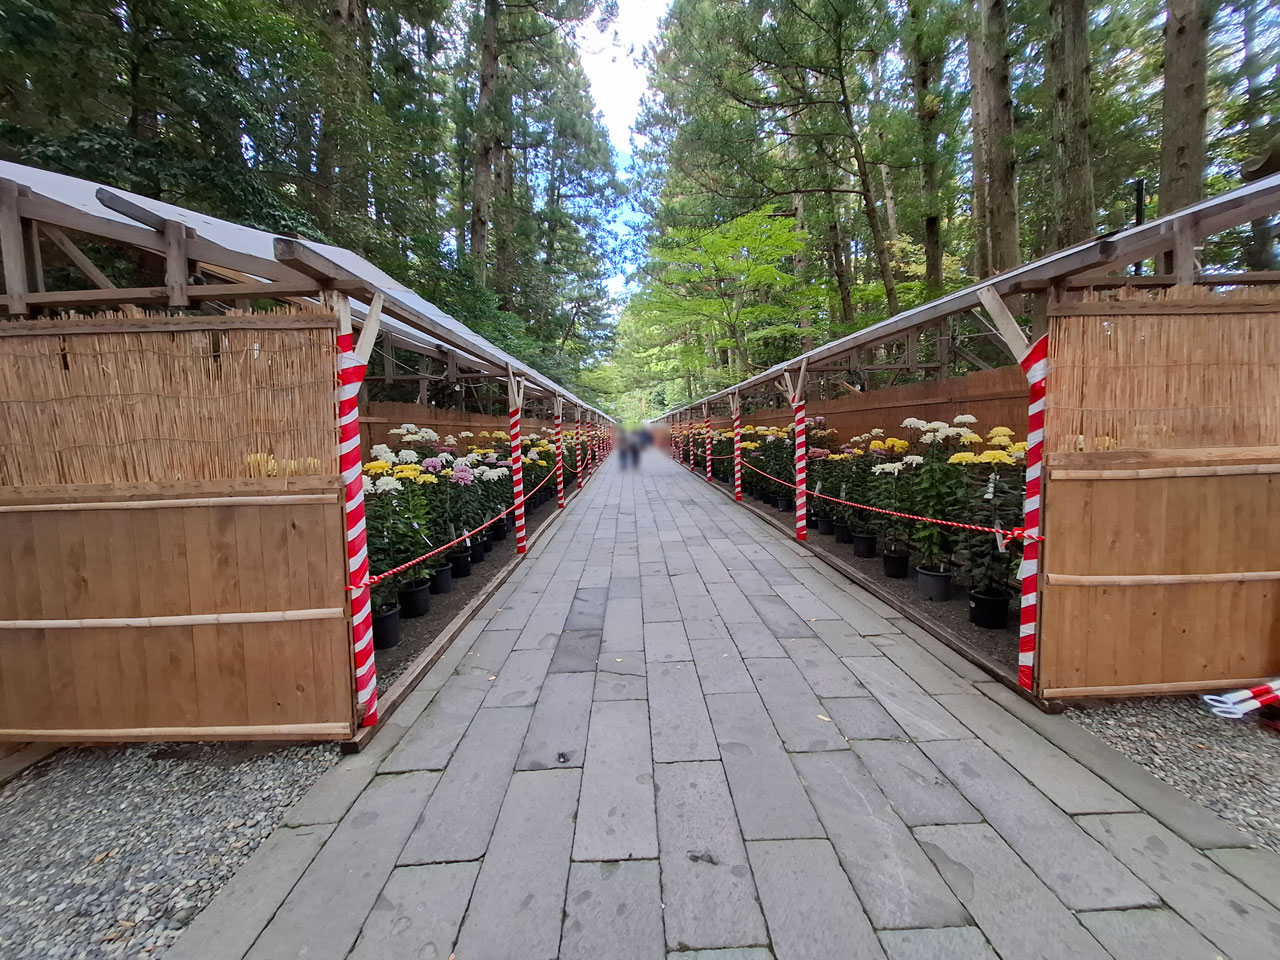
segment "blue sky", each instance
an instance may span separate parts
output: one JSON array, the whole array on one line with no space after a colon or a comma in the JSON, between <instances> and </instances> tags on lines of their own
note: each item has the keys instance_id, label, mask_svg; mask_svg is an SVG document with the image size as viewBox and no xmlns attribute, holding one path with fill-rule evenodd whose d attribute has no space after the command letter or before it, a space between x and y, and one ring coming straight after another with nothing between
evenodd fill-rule
<instances>
[{"instance_id":1,"label":"blue sky","mask_svg":"<svg viewBox=\"0 0 1280 960\"><path fill-rule=\"evenodd\" d=\"M670 0L619 0L619 12L617 20L608 31L600 32L588 25L576 31L576 41L597 107L602 112L617 158L619 170L626 172L631 160L630 133L638 113L641 98L647 87L645 71L637 62L645 47L656 35L659 21L670 7ZM610 292L618 296L625 288L625 276L620 273L610 280ZM619 233L626 231L626 224L634 219L634 213L628 210L621 214L614 226Z\"/></svg>"}]
</instances>

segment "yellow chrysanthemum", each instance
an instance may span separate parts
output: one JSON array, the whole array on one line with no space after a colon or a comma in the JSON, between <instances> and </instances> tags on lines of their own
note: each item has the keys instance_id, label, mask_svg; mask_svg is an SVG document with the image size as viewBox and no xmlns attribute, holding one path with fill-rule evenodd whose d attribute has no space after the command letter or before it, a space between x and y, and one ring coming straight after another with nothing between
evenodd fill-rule
<instances>
[{"instance_id":1,"label":"yellow chrysanthemum","mask_svg":"<svg viewBox=\"0 0 1280 960\"><path fill-rule=\"evenodd\" d=\"M1002 436L1009 437L1013 435L1014 431L1007 427L1002 426L998 426L993 428L988 432L987 437L990 438L998 436Z\"/></svg>"},{"instance_id":2,"label":"yellow chrysanthemum","mask_svg":"<svg viewBox=\"0 0 1280 960\"><path fill-rule=\"evenodd\" d=\"M954 454L946 461L950 464L969 464L978 462L978 456L971 452L966 451Z\"/></svg>"},{"instance_id":3,"label":"yellow chrysanthemum","mask_svg":"<svg viewBox=\"0 0 1280 960\"><path fill-rule=\"evenodd\" d=\"M886 451L886 442L878 439L875 439L870 442L869 446L872 451Z\"/></svg>"},{"instance_id":4,"label":"yellow chrysanthemum","mask_svg":"<svg viewBox=\"0 0 1280 960\"><path fill-rule=\"evenodd\" d=\"M393 476L398 479L414 478L422 473L422 468L417 464L402 464L393 467Z\"/></svg>"},{"instance_id":5,"label":"yellow chrysanthemum","mask_svg":"<svg viewBox=\"0 0 1280 960\"><path fill-rule=\"evenodd\" d=\"M439 476L451 477L454 472L452 468L445 468L439 471Z\"/></svg>"},{"instance_id":6,"label":"yellow chrysanthemum","mask_svg":"<svg viewBox=\"0 0 1280 960\"><path fill-rule=\"evenodd\" d=\"M858 456L865 455L866 451L859 448L856 448L850 451L851 455Z\"/></svg>"},{"instance_id":7,"label":"yellow chrysanthemum","mask_svg":"<svg viewBox=\"0 0 1280 960\"><path fill-rule=\"evenodd\" d=\"M1008 453L1001 449L988 449L977 456L977 462L988 464L1014 465L1015 461Z\"/></svg>"},{"instance_id":8,"label":"yellow chrysanthemum","mask_svg":"<svg viewBox=\"0 0 1280 960\"><path fill-rule=\"evenodd\" d=\"M1024 441L1019 441L1021 442L1012 443L1007 449L1010 454L1018 454L1025 453L1028 448L1028 443Z\"/></svg>"},{"instance_id":9,"label":"yellow chrysanthemum","mask_svg":"<svg viewBox=\"0 0 1280 960\"><path fill-rule=\"evenodd\" d=\"M995 436L988 439L988 443L990 446L1003 448L1011 446L1012 442L1008 436Z\"/></svg>"},{"instance_id":10,"label":"yellow chrysanthemum","mask_svg":"<svg viewBox=\"0 0 1280 960\"><path fill-rule=\"evenodd\" d=\"M369 474L375 476L382 475L388 473L392 468L390 463L384 460L379 459L368 462L364 465L364 471Z\"/></svg>"},{"instance_id":11,"label":"yellow chrysanthemum","mask_svg":"<svg viewBox=\"0 0 1280 960\"><path fill-rule=\"evenodd\" d=\"M833 454L826 458L828 461L842 461L850 459L851 454L840 453Z\"/></svg>"},{"instance_id":12,"label":"yellow chrysanthemum","mask_svg":"<svg viewBox=\"0 0 1280 960\"><path fill-rule=\"evenodd\" d=\"M489 438L491 435L490 431L481 431L476 435L481 438Z\"/></svg>"},{"instance_id":13,"label":"yellow chrysanthemum","mask_svg":"<svg viewBox=\"0 0 1280 960\"><path fill-rule=\"evenodd\" d=\"M984 442L984 438L979 434L975 432L966 432L960 436L959 440L961 444L968 445L978 444Z\"/></svg>"},{"instance_id":14,"label":"yellow chrysanthemum","mask_svg":"<svg viewBox=\"0 0 1280 960\"><path fill-rule=\"evenodd\" d=\"M491 432L491 436L494 438L503 439L509 439L509 435L505 432L500 430L496 430Z\"/></svg>"},{"instance_id":15,"label":"yellow chrysanthemum","mask_svg":"<svg viewBox=\"0 0 1280 960\"><path fill-rule=\"evenodd\" d=\"M893 452L898 454L905 453L910 447L910 443L906 440L890 437L885 440L886 446Z\"/></svg>"},{"instance_id":16,"label":"yellow chrysanthemum","mask_svg":"<svg viewBox=\"0 0 1280 960\"><path fill-rule=\"evenodd\" d=\"M434 474L426 473L420 473L413 478L415 482L420 485L430 484L434 484L438 483L438 479Z\"/></svg>"}]
</instances>

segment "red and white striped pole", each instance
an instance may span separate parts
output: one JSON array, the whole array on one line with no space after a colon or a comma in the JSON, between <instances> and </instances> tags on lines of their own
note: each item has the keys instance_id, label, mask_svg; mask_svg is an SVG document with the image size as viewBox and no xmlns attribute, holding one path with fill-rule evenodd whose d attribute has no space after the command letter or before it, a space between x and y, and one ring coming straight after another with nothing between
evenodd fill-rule
<instances>
[{"instance_id":1,"label":"red and white striped pole","mask_svg":"<svg viewBox=\"0 0 1280 960\"><path fill-rule=\"evenodd\" d=\"M807 540L807 455L806 406L804 398L805 381L807 361L802 361L800 370L794 380L788 372L784 372L785 386L793 409L794 419L795 513L796 539L802 541Z\"/></svg>"},{"instance_id":2,"label":"red and white striped pole","mask_svg":"<svg viewBox=\"0 0 1280 960\"><path fill-rule=\"evenodd\" d=\"M593 415L588 418L588 434L586 448L588 478L593 477L595 470L595 451L594 447L595 433L595 426L594 417Z\"/></svg>"},{"instance_id":3,"label":"red and white striped pole","mask_svg":"<svg viewBox=\"0 0 1280 960\"><path fill-rule=\"evenodd\" d=\"M584 470L585 456L583 445L582 422L582 414L581 407L575 407L576 415L575 436L574 440L575 452L576 478L580 488L585 482L586 478Z\"/></svg>"},{"instance_id":4,"label":"red and white striped pole","mask_svg":"<svg viewBox=\"0 0 1280 960\"><path fill-rule=\"evenodd\" d=\"M695 433L696 413L691 409L689 413L688 435L689 445L689 460L688 465L691 472L696 475L697 471L696 458L696 438Z\"/></svg>"},{"instance_id":5,"label":"red and white striped pole","mask_svg":"<svg viewBox=\"0 0 1280 960\"><path fill-rule=\"evenodd\" d=\"M372 634L371 590L365 583L370 574L368 557L359 428L358 393L366 371L366 363L354 351L354 339L348 325L348 331L337 336L338 358L338 381L339 465L343 484L353 649L357 704L364 708L361 726L374 726L377 721L377 683Z\"/></svg>"},{"instance_id":6,"label":"red and white striped pole","mask_svg":"<svg viewBox=\"0 0 1280 960\"><path fill-rule=\"evenodd\" d=\"M1040 549L1040 519L1048 346L1047 334L1035 342L1019 362L1030 384L1029 400L1028 445L1026 456L1026 484L1023 525L1026 535L1019 572L1021 584L1021 608L1019 634L1018 685L1028 690L1034 689L1034 666L1037 641L1038 564Z\"/></svg>"},{"instance_id":7,"label":"red and white striped pole","mask_svg":"<svg viewBox=\"0 0 1280 960\"><path fill-rule=\"evenodd\" d=\"M712 469L712 449L711 420L709 412L709 404L704 404L704 421L705 439L704 443L706 464L705 467L706 481L709 483L713 482Z\"/></svg>"},{"instance_id":8,"label":"red and white striped pole","mask_svg":"<svg viewBox=\"0 0 1280 960\"><path fill-rule=\"evenodd\" d=\"M564 488L564 471L562 425L563 397L557 396L554 399L554 424L556 468L556 482L557 504L559 509L564 509L565 505Z\"/></svg>"},{"instance_id":9,"label":"red and white striped pole","mask_svg":"<svg viewBox=\"0 0 1280 960\"><path fill-rule=\"evenodd\" d=\"M739 394L735 391L730 397L731 409L733 420L733 462L734 492L735 500L740 502L742 498L742 469L741 446L741 407Z\"/></svg>"},{"instance_id":10,"label":"red and white striped pole","mask_svg":"<svg viewBox=\"0 0 1280 960\"><path fill-rule=\"evenodd\" d=\"M523 554L527 551L525 512L525 500L523 476L523 461L521 435L521 417L524 395L524 386L509 368L508 375L510 418L510 434L516 542L517 554Z\"/></svg>"}]
</instances>

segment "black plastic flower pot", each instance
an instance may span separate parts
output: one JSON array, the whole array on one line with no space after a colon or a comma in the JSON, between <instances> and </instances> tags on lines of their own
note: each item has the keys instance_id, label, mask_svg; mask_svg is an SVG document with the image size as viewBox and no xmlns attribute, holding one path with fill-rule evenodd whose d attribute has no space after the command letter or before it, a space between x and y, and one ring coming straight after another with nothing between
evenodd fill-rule
<instances>
[{"instance_id":1,"label":"black plastic flower pot","mask_svg":"<svg viewBox=\"0 0 1280 960\"><path fill-rule=\"evenodd\" d=\"M503 541L507 539L508 532L505 522L497 522L489 528L491 532L490 537L491 542Z\"/></svg>"},{"instance_id":2,"label":"black plastic flower pot","mask_svg":"<svg viewBox=\"0 0 1280 960\"><path fill-rule=\"evenodd\" d=\"M482 542L477 538L473 537L470 547L470 560L473 565L483 562L486 557L484 548Z\"/></svg>"},{"instance_id":3,"label":"black plastic flower pot","mask_svg":"<svg viewBox=\"0 0 1280 960\"><path fill-rule=\"evenodd\" d=\"M833 527L836 543L849 543L853 542L853 536L850 527L843 522L835 521Z\"/></svg>"},{"instance_id":4,"label":"black plastic flower pot","mask_svg":"<svg viewBox=\"0 0 1280 960\"><path fill-rule=\"evenodd\" d=\"M397 605L373 614L372 621L372 629L374 646L374 650L385 650L396 646L400 640L400 628L401 608Z\"/></svg>"},{"instance_id":5,"label":"black plastic flower pot","mask_svg":"<svg viewBox=\"0 0 1280 960\"><path fill-rule=\"evenodd\" d=\"M834 534L834 522L831 518L821 517L816 520L817 525L817 529L820 534L829 535Z\"/></svg>"},{"instance_id":6,"label":"black plastic flower pot","mask_svg":"<svg viewBox=\"0 0 1280 960\"><path fill-rule=\"evenodd\" d=\"M515 527L515 518L514 512L506 515L506 527L508 532L514 531Z\"/></svg>"},{"instance_id":7,"label":"black plastic flower pot","mask_svg":"<svg viewBox=\"0 0 1280 960\"><path fill-rule=\"evenodd\" d=\"M775 507L777 498L773 495L768 493L763 493L760 499L766 506Z\"/></svg>"},{"instance_id":8,"label":"black plastic flower pot","mask_svg":"<svg viewBox=\"0 0 1280 960\"><path fill-rule=\"evenodd\" d=\"M904 553L886 553L882 555L884 575L891 579L906 579L909 574L910 565L908 555Z\"/></svg>"},{"instance_id":9,"label":"black plastic flower pot","mask_svg":"<svg viewBox=\"0 0 1280 960\"><path fill-rule=\"evenodd\" d=\"M922 598L931 601L945 601L950 599L952 575L950 571L934 569L924 566L916 566L917 576L916 586Z\"/></svg>"},{"instance_id":10,"label":"black plastic flower pot","mask_svg":"<svg viewBox=\"0 0 1280 960\"><path fill-rule=\"evenodd\" d=\"M433 594L446 594L452 591L453 585L452 569L451 566L444 566L434 571L431 577L430 586L430 592Z\"/></svg>"},{"instance_id":11,"label":"black plastic flower pot","mask_svg":"<svg viewBox=\"0 0 1280 960\"><path fill-rule=\"evenodd\" d=\"M429 580L424 578L408 582L399 589L398 596L402 619L412 619L426 615L430 609L430 600L431 584Z\"/></svg>"},{"instance_id":12,"label":"black plastic flower pot","mask_svg":"<svg viewBox=\"0 0 1280 960\"><path fill-rule=\"evenodd\" d=\"M483 550L486 555L493 549L493 541L490 534L487 530L480 538L480 542Z\"/></svg>"},{"instance_id":13,"label":"black plastic flower pot","mask_svg":"<svg viewBox=\"0 0 1280 960\"><path fill-rule=\"evenodd\" d=\"M969 596L969 618L971 623L977 626L995 630L1007 628L1009 617L1009 595L989 595L970 591Z\"/></svg>"},{"instance_id":14,"label":"black plastic flower pot","mask_svg":"<svg viewBox=\"0 0 1280 960\"><path fill-rule=\"evenodd\" d=\"M795 508L794 498L782 496L777 498L777 508L783 512L793 512Z\"/></svg>"},{"instance_id":15,"label":"black plastic flower pot","mask_svg":"<svg viewBox=\"0 0 1280 960\"><path fill-rule=\"evenodd\" d=\"M850 532L848 542L852 543L854 556L860 558L872 558L876 557L877 539L876 534L856 533Z\"/></svg>"},{"instance_id":16,"label":"black plastic flower pot","mask_svg":"<svg viewBox=\"0 0 1280 960\"><path fill-rule=\"evenodd\" d=\"M451 554L450 561L452 572L454 579L468 578L471 574L472 561L469 548L466 552Z\"/></svg>"}]
</instances>

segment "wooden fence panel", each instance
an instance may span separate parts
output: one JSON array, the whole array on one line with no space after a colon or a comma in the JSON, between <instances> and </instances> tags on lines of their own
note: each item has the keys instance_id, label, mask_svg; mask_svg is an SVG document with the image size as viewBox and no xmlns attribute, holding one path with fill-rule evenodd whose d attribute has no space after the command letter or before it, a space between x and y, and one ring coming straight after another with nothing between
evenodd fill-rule
<instances>
[{"instance_id":1,"label":"wooden fence panel","mask_svg":"<svg viewBox=\"0 0 1280 960\"><path fill-rule=\"evenodd\" d=\"M350 641L344 589L343 515L335 480L324 493L275 494L281 483L262 481L266 497L240 487L217 498L205 483L198 498L168 495L172 503L202 502L197 506L166 506L163 499L107 504L50 503L8 496L0 507L0 575L14 588L0 593L0 739L66 739L77 740L276 738L281 739L331 739L349 736L354 728ZM135 496L155 497L154 484Z\"/></svg>"},{"instance_id":2,"label":"wooden fence panel","mask_svg":"<svg viewBox=\"0 0 1280 960\"><path fill-rule=\"evenodd\" d=\"M834 399L811 399L807 405L809 417L825 417L827 428L837 430L842 441L880 427L893 436L905 418L914 417L927 421L940 420L950 423L957 414L966 413L978 418L978 426L985 430L998 425L1008 426L1020 437L1026 433L1028 387L1021 369L1015 365L967 375L853 393ZM794 421L790 409L762 409L743 414L743 424L784 427ZM713 428L728 429L733 421L728 417L712 417Z\"/></svg>"},{"instance_id":3,"label":"wooden fence panel","mask_svg":"<svg viewBox=\"0 0 1280 960\"><path fill-rule=\"evenodd\" d=\"M1272 334L1280 314L1229 313L1230 297L1197 314L1205 295L1195 294L1185 303L1167 301L1171 314L1125 313L1125 303L1113 304L1107 313L1052 317L1047 419L1048 476L1045 493L1040 645L1037 660L1039 691L1045 697L1172 693L1239 687L1280 674L1280 434L1275 380L1280 351Z\"/></svg>"}]
</instances>

